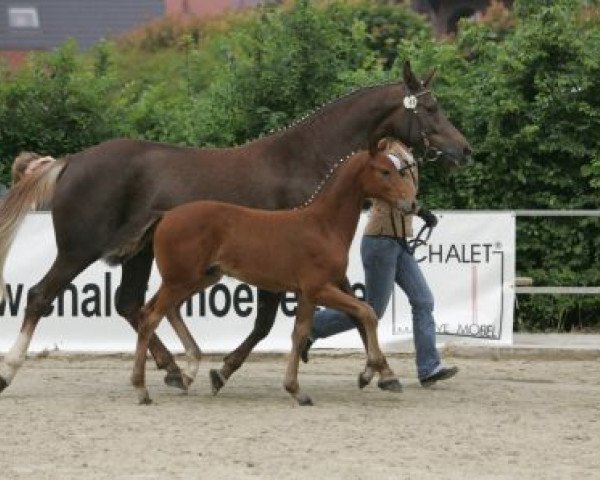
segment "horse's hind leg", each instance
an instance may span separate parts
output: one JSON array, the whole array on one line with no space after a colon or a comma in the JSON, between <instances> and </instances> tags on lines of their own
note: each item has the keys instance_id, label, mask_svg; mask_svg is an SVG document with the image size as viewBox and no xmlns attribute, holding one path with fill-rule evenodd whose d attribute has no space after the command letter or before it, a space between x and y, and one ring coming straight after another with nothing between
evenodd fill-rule
<instances>
[{"instance_id":1,"label":"horse's hind leg","mask_svg":"<svg viewBox=\"0 0 600 480\"><path fill-rule=\"evenodd\" d=\"M116 311L127 320L133 328L137 331L149 278L153 259L151 246L149 245L122 265L122 272L121 283L117 291L116 300ZM184 389L186 386L180 369L177 365L171 352L166 348L157 335L152 334L149 340L149 349L159 369L164 369L168 372L164 379L167 385Z\"/></svg>"},{"instance_id":2,"label":"horse's hind leg","mask_svg":"<svg viewBox=\"0 0 600 480\"><path fill-rule=\"evenodd\" d=\"M0 365L0 392L6 388L12 381L25 360L28 348L37 325L40 319L49 309L53 300L67 284L96 259L91 257L85 260L73 258L59 252L51 268L40 282L29 290L25 312L25 316L17 339L5 356L3 361Z\"/></svg>"},{"instance_id":3,"label":"horse's hind leg","mask_svg":"<svg viewBox=\"0 0 600 480\"><path fill-rule=\"evenodd\" d=\"M219 370L214 369L210 370L210 377L213 394L217 394L234 372L239 369L255 346L264 338L268 335L272 328L280 301L281 295L263 290L258 289L258 310L253 329L245 340L232 352L225 357L222 368Z\"/></svg>"}]
</instances>

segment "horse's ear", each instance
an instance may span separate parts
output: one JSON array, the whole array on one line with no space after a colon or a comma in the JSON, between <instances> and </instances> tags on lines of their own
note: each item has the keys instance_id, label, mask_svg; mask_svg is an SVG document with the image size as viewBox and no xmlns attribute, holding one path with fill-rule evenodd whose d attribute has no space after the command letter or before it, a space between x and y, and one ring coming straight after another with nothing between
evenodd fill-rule
<instances>
[{"instance_id":1,"label":"horse's ear","mask_svg":"<svg viewBox=\"0 0 600 480\"><path fill-rule=\"evenodd\" d=\"M437 68L433 68L427 75L424 81L423 80L423 85L426 89L428 87L435 76L437 72L436 69Z\"/></svg>"},{"instance_id":2,"label":"horse's ear","mask_svg":"<svg viewBox=\"0 0 600 480\"><path fill-rule=\"evenodd\" d=\"M420 88L420 83L412 71L410 63L408 60L405 60L403 66L403 79L404 83L408 86L409 90L413 91L418 91Z\"/></svg>"}]
</instances>

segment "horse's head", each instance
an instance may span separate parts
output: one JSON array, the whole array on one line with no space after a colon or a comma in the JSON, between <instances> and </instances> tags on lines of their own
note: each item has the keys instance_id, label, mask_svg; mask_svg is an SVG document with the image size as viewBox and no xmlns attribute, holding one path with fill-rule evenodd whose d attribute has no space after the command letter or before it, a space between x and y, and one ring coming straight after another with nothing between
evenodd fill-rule
<instances>
[{"instance_id":1,"label":"horse's head","mask_svg":"<svg viewBox=\"0 0 600 480\"><path fill-rule=\"evenodd\" d=\"M359 181L365 196L371 198L377 198L385 201L394 207L399 209L405 213L413 213L416 209L417 182L416 163L408 156L397 156L388 152L388 146L386 142L379 142L368 151L369 158L361 172Z\"/></svg>"},{"instance_id":2,"label":"horse's head","mask_svg":"<svg viewBox=\"0 0 600 480\"><path fill-rule=\"evenodd\" d=\"M463 166L471 161L472 149L467 140L447 118L429 88L434 72L430 73L423 81L418 80L410 68L410 63L405 61L403 71L402 97L400 104L380 125L373 134L378 137L385 135L400 139L406 144L421 150L425 158L438 158L449 166Z\"/></svg>"}]
</instances>

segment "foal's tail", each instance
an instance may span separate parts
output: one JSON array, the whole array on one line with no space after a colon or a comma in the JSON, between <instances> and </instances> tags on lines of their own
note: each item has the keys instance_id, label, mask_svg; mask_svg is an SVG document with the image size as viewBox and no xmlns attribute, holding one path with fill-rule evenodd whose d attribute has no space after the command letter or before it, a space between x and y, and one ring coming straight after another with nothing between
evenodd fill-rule
<instances>
[{"instance_id":1,"label":"foal's tail","mask_svg":"<svg viewBox=\"0 0 600 480\"><path fill-rule=\"evenodd\" d=\"M11 188L6 196L0 203L0 301L6 297L6 287L3 274L5 264L11 245L22 222L28 211L37 206L50 201L54 194L58 178L66 163L66 159L62 158L41 166L31 173L23 178Z\"/></svg>"}]
</instances>

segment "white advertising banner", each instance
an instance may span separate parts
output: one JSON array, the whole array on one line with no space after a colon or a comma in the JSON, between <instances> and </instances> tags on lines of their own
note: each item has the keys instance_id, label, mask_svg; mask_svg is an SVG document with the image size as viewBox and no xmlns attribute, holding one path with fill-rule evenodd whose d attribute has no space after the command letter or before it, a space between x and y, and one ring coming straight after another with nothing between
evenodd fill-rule
<instances>
[{"instance_id":1,"label":"white advertising banner","mask_svg":"<svg viewBox=\"0 0 600 480\"><path fill-rule=\"evenodd\" d=\"M415 255L435 297L435 316L439 342L454 338L469 339L481 343L512 343L515 261L515 218L513 212L436 212L440 220L427 245L417 248ZM97 261L76 278L54 302L51 312L41 320L33 338L30 351L54 350L75 351L130 352L135 349L136 336L131 328L115 311L115 293L120 281L120 270ZM9 297L0 304L0 351L6 352L15 340L23 317L28 289L40 280L50 267L56 252L51 216L47 213L37 212L28 215L10 252L4 274ZM256 289L231 279L225 280L193 298L182 307L182 314L202 350L209 352L226 352L236 347L252 329L256 311ZM398 287L379 326L378 333L382 346L412 337L412 320L410 307L402 291ZM292 294L287 294L269 336L258 345L256 351L289 351L295 304ZM359 252L360 238L367 219L363 215L350 254L349 279L359 297L364 294L364 276ZM362 348L357 331L350 331L320 341L315 346L326 348ZM183 350L165 318L157 332L168 347L176 353ZM157 271L153 271L148 291L155 292L160 282ZM421 225L415 220L416 232Z\"/></svg>"}]
</instances>

